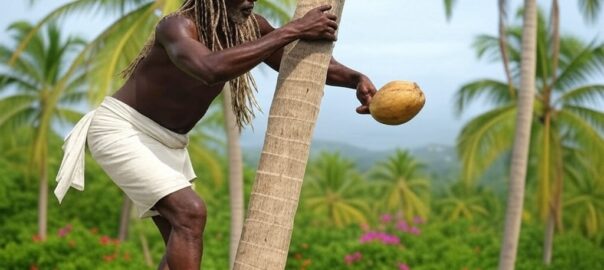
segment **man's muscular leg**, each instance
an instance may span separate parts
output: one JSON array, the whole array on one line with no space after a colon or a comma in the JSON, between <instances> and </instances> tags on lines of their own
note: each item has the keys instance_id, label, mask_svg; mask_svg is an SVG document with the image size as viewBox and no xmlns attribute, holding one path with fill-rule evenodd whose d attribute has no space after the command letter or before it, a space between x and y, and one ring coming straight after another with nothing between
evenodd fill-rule
<instances>
[{"instance_id":1,"label":"man's muscular leg","mask_svg":"<svg viewBox=\"0 0 604 270\"><path fill-rule=\"evenodd\" d=\"M155 205L155 209L168 221L172 228L168 238L166 250L166 261L170 269L180 269L185 270L192 269L196 270L200 268L203 247L202 240L202 236L206 221L206 207L204 203L190 187L175 192L163 198Z\"/></svg>"},{"instance_id":2,"label":"man's muscular leg","mask_svg":"<svg viewBox=\"0 0 604 270\"><path fill-rule=\"evenodd\" d=\"M158 215L159 216L154 216L152 217L153 221L159 230L161 234L164 241L165 246L167 247L167 246L172 228L172 227L168 220L163 217ZM158 270L169 270L167 263L167 258L166 253L165 253L158 267Z\"/></svg>"}]
</instances>

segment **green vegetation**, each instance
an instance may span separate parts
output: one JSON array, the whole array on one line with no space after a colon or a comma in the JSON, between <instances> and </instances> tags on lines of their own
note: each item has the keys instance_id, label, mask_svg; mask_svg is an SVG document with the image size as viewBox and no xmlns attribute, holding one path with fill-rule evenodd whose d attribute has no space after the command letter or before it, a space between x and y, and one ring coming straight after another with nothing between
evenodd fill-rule
<instances>
[{"instance_id":1,"label":"green vegetation","mask_svg":"<svg viewBox=\"0 0 604 270\"><path fill-rule=\"evenodd\" d=\"M15 46L0 44L0 153L0 269L154 269L163 255L164 243L150 219L141 220L125 215L129 222L119 222L125 197L89 156L86 160L86 192L71 191L60 206L52 196L47 206L47 197L57 184L47 179L56 175L61 156L58 128L75 121L82 115L76 108L96 103L119 83L115 76L138 52L159 16L175 9L181 0L151 1L127 0L98 1L77 0L52 12L35 26L25 22L14 23L9 30ZM471 102L486 101L493 105L492 109L470 120L459 135L457 150L459 164L452 148L435 146L409 151L399 149L374 153L342 144L318 143L309 161L292 239L287 269L490 269L497 267L503 232L507 172L516 114L520 68L522 27L512 26L507 31L507 49L513 85L493 79L483 79L468 83L459 90L455 106L461 114ZM604 114L598 106L604 99L604 87L601 80L604 69L604 44L588 43L568 35L560 36L559 61L553 64L549 22L542 17L538 20L536 92L525 205L516 269L546 269L542 261L547 222L556 222L551 269L604 269ZM213 107L191 136L190 152L198 175L196 191L206 200L209 214L205 235L203 269L228 269L230 212L225 150L221 133L223 118L219 108ZM102 11L119 12L126 6L132 8L90 42L63 35L54 19L98 8ZM479 55L499 59L499 37L479 36L474 44ZM266 15L286 21L286 7L294 1L259 1ZM245 168L244 194L247 202L254 177L255 151L244 151L248 157ZM596 1L580 1L586 10L597 10ZM129 232L125 240L116 240L127 228ZM99 61L88 61L91 55ZM455 1L446 1L448 8Z\"/></svg>"}]
</instances>

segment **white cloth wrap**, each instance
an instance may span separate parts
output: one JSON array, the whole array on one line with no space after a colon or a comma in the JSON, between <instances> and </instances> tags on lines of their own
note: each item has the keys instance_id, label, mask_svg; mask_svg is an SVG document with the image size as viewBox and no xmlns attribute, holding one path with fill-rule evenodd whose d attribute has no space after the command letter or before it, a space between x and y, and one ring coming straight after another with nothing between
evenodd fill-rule
<instances>
[{"instance_id":1,"label":"white cloth wrap","mask_svg":"<svg viewBox=\"0 0 604 270\"><path fill-rule=\"evenodd\" d=\"M191 185L190 181L196 178L186 147L188 143L188 136L168 130L117 99L106 97L100 107L82 118L66 138L64 146L65 155L57 177L58 185L54 192L60 202L70 186L80 190L84 189L84 151L86 139L92 156L109 176L128 196L133 202L141 218L159 214L151 209L160 199L171 193Z\"/></svg>"}]
</instances>

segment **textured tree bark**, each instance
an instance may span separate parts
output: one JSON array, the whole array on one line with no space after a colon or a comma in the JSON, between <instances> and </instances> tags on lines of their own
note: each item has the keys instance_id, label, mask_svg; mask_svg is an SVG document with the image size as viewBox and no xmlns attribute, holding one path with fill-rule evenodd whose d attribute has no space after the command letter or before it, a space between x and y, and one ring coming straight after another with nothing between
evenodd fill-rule
<instances>
[{"instance_id":1,"label":"textured tree bark","mask_svg":"<svg viewBox=\"0 0 604 270\"><path fill-rule=\"evenodd\" d=\"M275 93L269 115L268 127L257 173L235 262L234 269L263 269L280 270L285 268L294 221L309 153L311 139L319 112L327 71L333 48L333 42L312 42L298 41L288 45L285 49ZM299 0L294 18L299 18L312 8L328 3L334 7L330 11L340 18L345 0Z\"/></svg>"},{"instance_id":2,"label":"textured tree bark","mask_svg":"<svg viewBox=\"0 0 604 270\"><path fill-rule=\"evenodd\" d=\"M229 269L233 268L235 258L244 220L243 175L243 165L241 148L240 143L240 134L232 108L231 95L231 90L228 84L226 84L223 93L223 105L225 128L227 136L228 159L229 171L229 195L231 215L229 251Z\"/></svg>"},{"instance_id":3,"label":"textured tree bark","mask_svg":"<svg viewBox=\"0 0 604 270\"><path fill-rule=\"evenodd\" d=\"M123 242L124 241L128 238L128 234L129 230L131 214L132 207L133 203L125 193L123 196L123 201L120 213L120 218L118 232L118 240Z\"/></svg>"},{"instance_id":4,"label":"textured tree bark","mask_svg":"<svg viewBox=\"0 0 604 270\"><path fill-rule=\"evenodd\" d=\"M42 162L40 164L40 179L38 199L38 235L41 240L46 240L47 236L47 224L48 202L48 183L47 168L48 166L46 158L42 158Z\"/></svg>"},{"instance_id":5,"label":"textured tree bark","mask_svg":"<svg viewBox=\"0 0 604 270\"><path fill-rule=\"evenodd\" d=\"M513 148L510 172L510 176L506 214L506 219L499 264L499 270L506 270L514 269L523 209L523 201L530 139L535 87L536 57L536 42L537 20L536 0L525 0L524 5L524 19L523 23L521 77L521 82L518 100L518 112L516 120L516 129Z\"/></svg>"}]
</instances>

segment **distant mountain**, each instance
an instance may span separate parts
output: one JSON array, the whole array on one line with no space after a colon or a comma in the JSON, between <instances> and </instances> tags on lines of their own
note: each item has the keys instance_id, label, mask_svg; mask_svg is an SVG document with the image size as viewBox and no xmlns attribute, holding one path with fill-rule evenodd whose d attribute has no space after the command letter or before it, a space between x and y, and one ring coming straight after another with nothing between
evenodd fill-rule
<instances>
[{"instance_id":1,"label":"distant mountain","mask_svg":"<svg viewBox=\"0 0 604 270\"><path fill-rule=\"evenodd\" d=\"M421 162L425 165L428 174L434 178L449 178L456 175L459 168L459 163L457 159L454 147L450 146L433 144L408 150ZM338 152L343 156L353 161L361 172L365 172L374 167L376 163L385 160L397 150L376 151L370 150L344 143L338 142L316 140L311 143L311 149L310 158L312 159L322 152ZM251 166L256 167L260 158L261 146L255 146L253 147L244 147L244 161Z\"/></svg>"}]
</instances>

